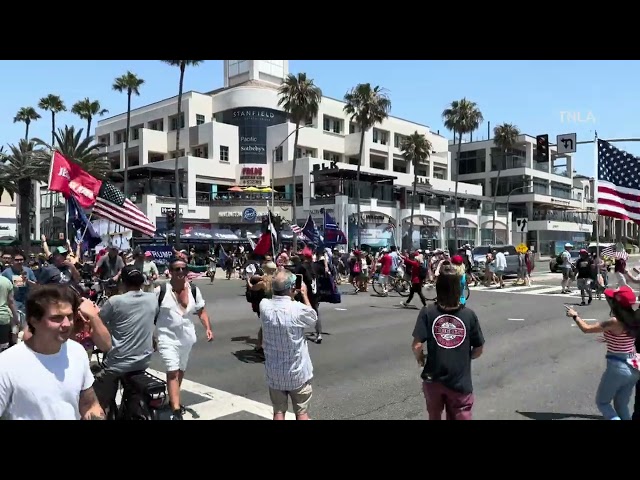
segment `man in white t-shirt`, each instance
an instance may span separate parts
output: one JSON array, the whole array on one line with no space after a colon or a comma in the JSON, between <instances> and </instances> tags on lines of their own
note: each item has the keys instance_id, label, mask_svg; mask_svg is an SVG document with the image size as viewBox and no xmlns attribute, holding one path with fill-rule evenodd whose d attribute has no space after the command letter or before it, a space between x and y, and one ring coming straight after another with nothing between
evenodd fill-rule
<instances>
[{"instance_id":1,"label":"man in white t-shirt","mask_svg":"<svg viewBox=\"0 0 640 480\"><path fill-rule=\"evenodd\" d=\"M80 301L74 291L66 285L52 284L42 286L28 297L26 303L26 317L32 334L29 339L7 350L0 354L0 417L13 420L104 420L105 416L92 387L94 380L85 349L81 344L69 339L73 331L74 318L78 317L78 321L90 321L99 314L97 307L87 299Z\"/></svg>"},{"instance_id":2,"label":"man in white t-shirt","mask_svg":"<svg viewBox=\"0 0 640 480\"><path fill-rule=\"evenodd\" d=\"M214 339L209 317L205 309L205 302L200 291L197 287L189 285L186 281L188 270L186 261L181 258L173 258L169 265L171 281L154 289L160 306L156 323L157 347L166 369L169 400L172 411L172 420L182 420L183 408L180 403L180 388L188 363L191 350L196 341L195 325L189 316L194 314L198 316L204 326L208 343Z\"/></svg>"}]
</instances>

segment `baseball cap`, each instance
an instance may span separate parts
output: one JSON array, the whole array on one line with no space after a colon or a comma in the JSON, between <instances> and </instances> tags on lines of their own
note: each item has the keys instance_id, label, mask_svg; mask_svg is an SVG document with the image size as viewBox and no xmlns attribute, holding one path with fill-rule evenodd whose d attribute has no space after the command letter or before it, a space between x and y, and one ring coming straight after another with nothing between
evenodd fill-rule
<instances>
[{"instance_id":1,"label":"baseball cap","mask_svg":"<svg viewBox=\"0 0 640 480\"><path fill-rule=\"evenodd\" d=\"M634 291L628 286L622 286L616 289L605 289L604 293L606 297L611 299L615 301L620 304L623 308L629 308L636 303L636 297Z\"/></svg>"},{"instance_id":2,"label":"baseball cap","mask_svg":"<svg viewBox=\"0 0 640 480\"><path fill-rule=\"evenodd\" d=\"M59 246L55 248L52 253L55 255L55 254L66 255L68 254L68 249L62 246Z\"/></svg>"},{"instance_id":3,"label":"baseball cap","mask_svg":"<svg viewBox=\"0 0 640 480\"><path fill-rule=\"evenodd\" d=\"M145 257L151 257L153 256L151 252L152 251L146 251L144 254Z\"/></svg>"},{"instance_id":4,"label":"baseball cap","mask_svg":"<svg viewBox=\"0 0 640 480\"><path fill-rule=\"evenodd\" d=\"M134 265L126 265L122 270L122 279L125 284L131 285L135 285L144 283L144 276L141 270Z\"/></svg>"}]
</instances>

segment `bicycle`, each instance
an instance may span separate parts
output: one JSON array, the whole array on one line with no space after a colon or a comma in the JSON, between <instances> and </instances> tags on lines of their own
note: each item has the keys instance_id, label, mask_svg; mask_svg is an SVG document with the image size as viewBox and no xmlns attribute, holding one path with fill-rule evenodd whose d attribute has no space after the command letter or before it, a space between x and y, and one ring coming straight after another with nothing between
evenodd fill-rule
<instances>
[{"instance_id":1,"label":"bicycle","mask_svg":"<svg viewBox=\"0 0 640 480\"><path fill-rule=\"evenodd\" d=\"M388 287L387 292L391 290L395 291L402 297L408 297L410 288L410 283L403 278L396 276L392 276L390 275L386 277L388 282L387 285ZM372 277L372 281L371 279L373 289L378 295L383 296L384 294L383 286L379 279L380 274L377 271Z\"/></svg>"}]
</instances>

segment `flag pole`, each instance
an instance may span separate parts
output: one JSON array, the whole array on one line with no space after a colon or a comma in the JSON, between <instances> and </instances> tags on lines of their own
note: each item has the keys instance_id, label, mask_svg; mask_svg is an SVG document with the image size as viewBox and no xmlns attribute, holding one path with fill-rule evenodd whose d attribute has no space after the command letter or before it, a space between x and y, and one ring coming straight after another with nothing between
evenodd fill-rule
<instances>
[{"instance_id":1,"label":"flag pole","mask_svg":"<svg viewBox=\"0 0 640 480\"><path fill-rule=\"evenodd\" d=\"M599 226L600 220L598 204L598 141L597 130L594 133L594 174L594 187L593 189L594 201L596 208L596 225L595 229L596 237L596 246L597 258L600 259L600 243Z\"/></svg>"}]
</instances>

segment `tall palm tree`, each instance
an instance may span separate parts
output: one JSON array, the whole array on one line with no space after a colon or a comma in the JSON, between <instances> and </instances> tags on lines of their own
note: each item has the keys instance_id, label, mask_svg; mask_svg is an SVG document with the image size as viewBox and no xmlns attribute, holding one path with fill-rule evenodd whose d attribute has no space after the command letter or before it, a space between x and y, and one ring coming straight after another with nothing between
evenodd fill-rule
<instances>
[{"instance_id":1,"label":"tall palm tree","mask_svg":"<svg viewBox=\"0 0 640 480\"><path fill-rule=\"evenodd\" d=\"M57 150L67 159L79 165L80 167L91 175L102 180L107 179L112 169L107 157L106 145L101 143L93 143L95 137L91 136L82 138L83 132L83 128L76 131L74 126L67 126L59 129L54 135L55 143L50 145L40 139L32 139L37 146L43 146L50 151Z\"/></svg>"},{"instance_id":2,"label":"tall palm tree","mask_svg":"<svg viewBox=\"0 0 640 480\"><path fill-rule=\"evenodd\" d=\"M129 198L128 193L128 155L130 126L131 104L131 96L134 95L139 96L139 89L144 82L144 80L128 70L127 73L115 79L112 89L121 93L126 92L127 94L127 117L126 122L125 145L124 174L124 194L126 198Z\"/></svg>"},{"instance_id":3,"label":"tall palm tree","mask_svg":"<svg viewBox=\"0 0 640 480\"><path fill-rule=\"evenodd\" d=\"M176 247L180 245L180 192L181 188L179 172L179 163L178 161L180 149L180 134L182 127L181 119L182 115L182 100L184 80L185 71L187 66L199 66L204 60L161 60L165 63L172 66L178 67L180 71L178 97L178 105L177 122L175 156L175 194L175 241Z\"/></svg>"},{"instance_id":4,"label":"tall palm tree","mask_svg":"<svg viewBox=\"0 0 640 480\"><path fill-rule=\"evenodd\" d=\"M504 123L494 128L494 143L496 147L504 152L504 161L506 162L507 153L517 142L517 138L520 134L519 128L512 124ZM492 236L494 245L497 241L496 236L496 201L500 176L503 162L498 162L498 172L493 194L493 232ZM510 228L507 224L507 233Z\"/></svg>"},{"instance_id":5,"label":"tall palm tree","mask_svg":"<svg viewBox=\"0 0 640 480\"><path fill-rule=\"evenodd\" d=\"M453 132L455 142L455 135L458 134L458 149L456 158L454 163L455 183L455 187L454 200L455 204L454 213L454 240L457 236L458 200L458 190L459 162L461 151L462 135L475 131L484 120L483 116L476 103L464 98L451 102L450 106L443 111L442 115L445 127Z\"/></svg>"},{"instance_id":6,"label":"tall palm tree","mask_svg":"<svg viewBox=\"0 0 640 480\"><path fill-rule=\"evenodd\" d=\"M296 212L297 208L296 190L297 154L300 124L308 119L317 116L322 97L322 92L320 88L315 85L313 79L307 77L307 73L298 73L298 75L289 74L282 83L278 91L279 97L278 105L288 114L290 120L295 126L292 173L293 209L293 221L297 226L297 219ZM297 246L297 236L294 232L294 251Z\"/></svg>"},{"instance_id":7,"label":"tall palm tree","mask_svg":"<svg viewBox=\"0 0 640 480\"><path fill-rule=\"evenodd\" d=\"M60 96L52 94L50 94L40 99L38 104L38 108L51 113L51 144L55 144L55 120L56 114L68 110ZM54 197L58 195L52 191L49 195L50 203L49 216L49 220L51 227L53 224L53 219L55 215L55 210ZM47 234L50 235L51 231Z\"/></svg>"},{"instance_id":8,"label":"tall palm tree","mask_svg":"<svg viewBox=\"0 0 640 480\"><path fill-rule=\"evenodd\" d=\"M418 177L416 169L419 164L427 161L430 157L432 150L432 145L426 136L415 131L403 143L401 148L403 156L407 162L413 166L414 174L411 208L411 213L408 237L412 243L414 222L414 214L416 195L416 189L418 181Z\"/></svg>"},{"instance_id":9,"label":"tall palm tree","mask_svg":"<svg viewBox=\"0 0 640 480\"><path fill-rule=\"evenodd\" d=\"M364 141L366 132L372 128L376 124L380 123L388 117L391 107L391 102L386 90L378 86L372 87L370 83L366 83L357 85L344 95L345 104L344 111L350 116L350 120L356 123L360 129L361 136L359 150L359 161L357 166L356 183L357 212L358 224L358 247L361 247L361 238L360 217L361 213L360 198L360 175L364 152Z\"/></svg>"},{"instance_id":10,"label":"tall palm tree","mask_svg":"<svg viewBox=\"0 0 640 480\"><path fill-rule=\"evenodd\" d=\"M76 102L72 107L71 112L87 122L87 129L86 134L88 138L90 136L92 119L97 116L103 116L109 112L107 109L103 109L99 101L97 100L91 101L88 97L84 99Z\"/></svg>"},{"instance_id":11,"label":"tall palm tree","mask_svg":"<svg viewBox=\"0 0 640 480\"><path fill-rule=\"evenodd\" d=\"M13 196L17 193L19 197L20 233L22 249L28 254L31 244L30 218L32 185L33 181L40 182L46 181L48 176L50 155L46 152L36 148L36 142L23 139L16 145L9 145L10 152L6 155L4 164L0 170L0 185Z\"/></svg>"},{"instance_id":12,"label":"tall palm tree","mask_svg":"<svg viewBox=\"0 0 640 480\"><path fill-rule=\"evenodd\" d=\"M24 122L25 124L25 135L24 139L28 141L29 135L29 128L32 121L36 121L42 117L33 107L23 107L19 109L19 110L13 120L13 123Z\"/></svg>"}]
</instances>

